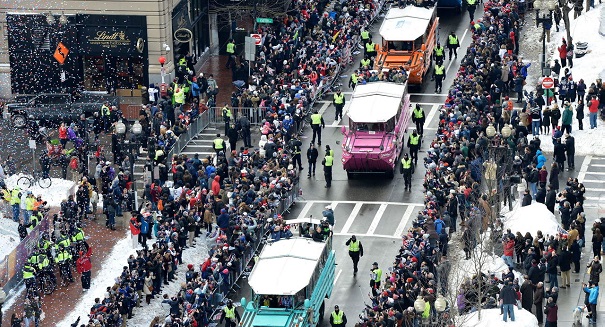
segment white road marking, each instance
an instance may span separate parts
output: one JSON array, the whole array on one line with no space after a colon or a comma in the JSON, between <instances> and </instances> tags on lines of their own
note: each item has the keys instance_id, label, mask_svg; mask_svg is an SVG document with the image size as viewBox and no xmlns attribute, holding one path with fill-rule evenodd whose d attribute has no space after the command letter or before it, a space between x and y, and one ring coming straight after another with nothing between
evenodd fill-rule
<instances>
[{"instance_id":1,"label":"white road marking","mask_svg":"<svg viewBox=\"0 0 605 327\"><path fill-rule=\"evenodd\" d=\"M355 235L358 237L371 237L380 238L395 239L399 239L402 237L397 237L390 235L381 235L375 234L370 236L363 234L345 233L335 233L332 235L339 236L344 236L349 237Z\"/></svg>"},{"instance_id":2,"label":"white road marking","mask_svg":"<svg viewBox=\"0 0 605 327\"><path fill-rule=\"evenodd\" d=\"M344 118L349 109L351 101L347 101L345 104L344 108L343 106L343 111L342 115ZM331 124L332 127L336 127L340 125L341 120L340 118L336 120Z\"/></svg>"},{"instance_id":3,"label":"white road marking","mask_svg":"<svg viewBox=\"0 0 605 327\"><path fill-rule=\"evenodd\" d=\"M415 206L409 206L404 213L400 222L393 236L398 238L401 237L406 226L408 221L413 213L414 209Z\"/></svg>"},{"instance_id":4,"label":"white road marking","mask_svg":"<svg viewBox=\"0 0 605 327\"><path fill-rule=\"evenodd\" d=\"M601 183L605 182L604 180L600 180L588 179L584 179L582 183Z\"/></svg>"},{"instance_id":5,"label":"white road marking","mask_svg":"<svg viewBox=\"0 0 605 327\"><path fill-rule=\"evenodd\" d=\"M307 203L306 203L303 209L298 216L297 219L304 219L310 209L313 204L313 202L309 202ZM298 201L296 202L300 202L302 201Z\"/></svg>"},{"instance_id":6,"label":"white road marking","mask_svg":"<svg viewBox=\"0 0 605 327\"><path fill-rule=\"evenodd\" d=\"M605 167L605 164L592 164L589 166L594 167L602 167L600 168Z\"/></svg>"},{"instance_id":7,"label":"white road marking","mask_svg":"<svg viewBox=\"0 0 605 327\"><path fill-rule=\"evenodd\" d=\"M431 109L425 121L424 126L429 126L430 124L437 112L439 112L439 107L442 105L434 104Z\"/></svg>"},{"instance_id":8,"label":"white road marking","mask_svg":"<svg viewBox=\"0 0 605 327\"><path fill-rule=\"evenodd\" d=\"M359 204L379 204L377 205L384 204L390 205L411 206L424 206L424 204L422 203L412 203L396 202L374 201L350 201L344 200L346 201L338 201L338 203ZM302 200L304 201L297 201L297 203L310 203L308 202L315 203L332 203L332 201L316 200L306 200L308 201Z\"/></svg>"},{"instance_id":9,"label":"white road marking","mask_svg":"<svg viewBox=\"0 0 605 327\"><path fill-rule=\"evenodd\" d=\"M597 192L605 192L605 188L585 188L586 191Z\"/></svg>"},{"instance_id":10,"label":"white road marking","mask_svg":"<svg viewBox=\"0 0 605 327\"><path fill-rule=\"evenodd\" d=\"M349 230L353 223L361 208L363 204L358 202L356 202L356 204L345 223L342 230L341 229L341 233L346 234Z\"/></svg>"},{"instance_id":11,"label":"white road marking","mask_svg":"<svg viewBox=\"0 0 605 327\"><path fill-rule=\"evenodd\" d=\"M584 159L581 166L580 171L578 175L578 180L581 184L583 182L586 176L586 173L592 159L592 156L590 155L586 155Z\"/></svg>"},{"instance_id":12,"label":"white road marking","mask_svg":"<svg viewBox=\"0 0 605 327\"><path fill-rule=\"evenodd\" d=\"M333 285L335 285L341 274L342 273L342 269L339 269L338 273L337 273L333 283Z\"/></svg>"},{"instance_id":13,"label":"white road marking","mask_svg":"<svg viewBox=\"0 0 605 327\"><path fill-rule=\"evenodd\" d=\"M388 205L386 204L381 204L373 220L372 221L368 230L366 233L367 237L373 235L380 222L381 219L385 212Z\"/></svg>"},{"instance_id":14,"label":"white road marking","mask_svg":"<svg viewBox=\"0 0 605 327\"><path fill-rule=\"evenodd\" d=\"M321 115L323 115L323 114L327 109L331 103L332 102L327 102L329 103L324 103L318 113Z\"/></svg>"}]
</instances>

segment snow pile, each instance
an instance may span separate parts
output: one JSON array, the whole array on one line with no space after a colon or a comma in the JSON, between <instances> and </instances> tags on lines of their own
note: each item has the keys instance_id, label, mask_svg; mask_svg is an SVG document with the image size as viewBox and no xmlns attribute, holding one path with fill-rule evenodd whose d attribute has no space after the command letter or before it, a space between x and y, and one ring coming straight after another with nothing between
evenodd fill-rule
<instances>
[{"instance_id":1,"label":"snow pile","mask_svg":"<svg viewBox=\"0 0 605 327\"><path fill-rule=\"evenodd\" d=\"M31 186L28 190L33 192L34 196L41 195L43 200L47 202L50 207L58 207L63 199L67 199L70 191L74 187L75 183L73 181L56 178L52 178L52 185L48 188L45 189L40 187L37 183ZM6 178L5 182L9 190L13 188L18 185L17 184L18 179L27 175L25 174L16 174Z\"/></svg>"},{"instance_id":2,"label":"snow pile","mask_svg":"<svg viewBox=\"0 0 605 327\"><path fill-rule=\"evenodd\" d=\"M17 245L19 244L20 240L17 229L19 224L15 222L9 217L4 218L4 214L0 213L0 260L4 259L6 255L10 254Z\"/></svg>"},{"instance_id":3,"label":"snow pile","mask_svg":"<svg viewBox=\"0 0 605 327\"><path fill-rule=\"evenodd\" d=\"M538 230L542 231L543 235L556 235L558 232L559 224L554 215L554 214L549 211L544 204L535 202L528 206L521 207L518 203L514 210L506 214L504 220L503 218L504 229L510 229L512 233L520 232L524 235L528 231L532 236L536 235Z\"/></svg>"},{"instance_id":4,"label":"snow pile","mask_svg":"<svg viewBox=\"0 0 605 327\"><path fill-rule=\"evenodd\" d=\"M76 306L62 321L58 323L57 327L70 327L72 323L76 321L79 316L83 317L80 319L87 322L87 315L90 311L90 309L94 303L96 297L103 299L107 287L114 285L116 279L121 271L123 266L127 265L127 260L130 255L135 253L135 249L132 248L132 244L130 231L128 231L123 238L116 243L111 252L103 262L95 265L94 256L95 251L103 251L103 249L93 249L93 270L100 269L98 275L92 279L90 291L82 294Z\"/></svg>"},{"instance_id":5,"label":"snow pile","mask_svg":"<svg viewBox=\"0 0 605 327\"><path fill-rule=\"evenodd\" d=\"M539 327L538 322L536 317L532 313L522 309L521 310L516 307L514 309L515 321L512 323L509 316L508 322L504 322L499 308L493 309L487 309L481 310L481 320L479 321L477 312L464 315L458 318L457 326L474 327L512 327L510 326L519 327Z\"/></svg>"}]
</instances>

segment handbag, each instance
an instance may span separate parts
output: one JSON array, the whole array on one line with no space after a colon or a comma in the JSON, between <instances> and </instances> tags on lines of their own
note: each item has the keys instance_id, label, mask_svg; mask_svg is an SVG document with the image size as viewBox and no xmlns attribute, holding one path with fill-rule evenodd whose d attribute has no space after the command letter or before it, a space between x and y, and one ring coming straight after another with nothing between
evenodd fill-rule
<instances>
[{"instance_id":1,"label":"handbag","mask_svg":"<svg viewBox=\"0 0 605 327\"><path fill-rule=\"evenodd\" d=\"M517 300L516 303L519 310L523 309L522 308L522 305L520 300Z\"/></svg>"},{"instance_id":2,"label":"handbag","mask_svg":"<svg viewBox=\"0 0 605 327\"><path fill-rule=\"evenodd\" d=\"M592 266L590 266L589 268L588 266L587 273L588 274L590 275L591 274Z\"/></svg>"}]
</instances>

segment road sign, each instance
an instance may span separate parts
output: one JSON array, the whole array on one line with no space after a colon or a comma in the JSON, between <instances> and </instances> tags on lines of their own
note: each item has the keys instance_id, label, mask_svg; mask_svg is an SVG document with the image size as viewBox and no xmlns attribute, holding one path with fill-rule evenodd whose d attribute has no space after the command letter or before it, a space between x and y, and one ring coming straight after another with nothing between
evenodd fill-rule
<instances>
[{"instance_id":1,"label":"road sign","mask_svg":"<svg viewBox=\"0 0 605 327\"><path fill-rule=\"evenodd\" d=\"M64 63L69 52L69 50L65 45L60 42L59 42L53 56L57 61L60 64L64 64Z\"/></svg>"},{"instance_id":2,"label":"road sign","mask_svg":"<svg viewBox=\"0 0 605 327\"><path fill-rule=\"evenodd\" d=\"M262 37L261 34L251 34L250 37L252 37L255 41L255 45L261 45L262 41Z\"/></svg>"},{"instance_id":3,"label":"road sign","mask_svg":"<svg viewBox=\"0 0 605 327\"><path fill-rule=\"evenodd\" d=\"M550 89L554 87L554 80L550 77L545 77L542 82L542 87L545 89Z\"/></svg>"},{"instance_id":4,"label":"road sign","mask_svg":"<svg viewBox=\"0 0 605 327\"><path fill-rule=\"evenodd\" d=\"M272 24L273 22L273 18L256 18L256 22L259 23Z\"/></svg>"},{"instance_id":5,"label":"road sign","mask_svg":"<svg viewBox=\"0 0 605 327\"><path fill-rule=\"evenodd\" d=\"M245 39L245 60L250 61L254 61L255 59L256 45L255 46L256 40L256 39L252 37L246 36Z\"/></svg>"}]
</instances>

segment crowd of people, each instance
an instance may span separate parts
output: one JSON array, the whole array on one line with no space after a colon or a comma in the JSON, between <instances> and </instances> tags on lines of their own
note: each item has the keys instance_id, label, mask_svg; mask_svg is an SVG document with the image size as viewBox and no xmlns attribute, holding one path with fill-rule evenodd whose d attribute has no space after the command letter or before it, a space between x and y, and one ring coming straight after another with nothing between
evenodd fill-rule
<instances>
[{"instance_id":1,"label":"crowd of people","mask_svg":"<svg viewBox=\"0 0 605 327\"><path fill-rule=\"evenodd\" d=\"M413 227L403 237L403 243L394 261L391 273L377 283L371 295L372 305L367 309L363 324L368 327L392 320L405 326L415 326L418 322L452 316L437 312L435 304L439 296L452 293L447 278L452 265L448 259L448 242L452 236L459 238L468 260L473 260L475 246L488 235L496 245L503 239L504 254L510 267L502 276L492 276L487 272L469 277L457 288L455 308L460 314L473 312L480 308L501 308L506 312L502 319L515 320L513 307L521 297L518 292L524 293L524 308L530 288L532 293L531 303L527 309L533 310L541 323L544 311L548 323L557 322L557 264L568 273L570 263L579 263L579 253L582 243L585 218L581 210L584 188L576 179L570 179L564 189L559 192L559 168L571 157L567 163L573 170L573 139L570 132L553 134L553 143L559 144L551 170L546 172L546 159L540 151L540 139L526 140L531 123L529 112L536 104L535 100L524 97L523 87L529 66L518 55L519 20L516 3L505 1L485 1L483 17L472 22L472 42L467 50L439 118L438 132L432 140L423 135L423 142L431 142L425 164L425 209L419 213ZM528 197L522 201L546 203L553 213L558 202L561 207L564 232L547 237L540 235L509 235L511 231L503 232L495 203L510 201L519 181L514 176L525 177ZM585 288L589 308L598 289L598 268L594 268L590 283ZM506 148L506 155L496 158L490 157L489 147L494 145ZM514 100L508 94L515 95L525 108L514 110ZM524 270L527 276L521 285L514 272ZM569 274L563 272L563 287L570 287ZM487 127L495 126L496 136L487 138ZM543 288L545 274L552 274L548 289ZM512 132L505 137L499 131L506 124ZM485 183L489 180L511 180L511 184L501 182ZM423 299L424 308L417 308L419 298ZM564 256L565 260L553 261L557 255ZM562 138L570 141L561 144ZM485 185L495 185L491 190Z\"/></svg>"}]
</instances>

